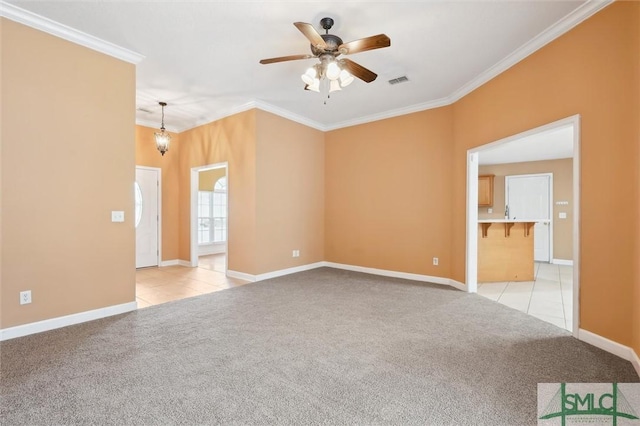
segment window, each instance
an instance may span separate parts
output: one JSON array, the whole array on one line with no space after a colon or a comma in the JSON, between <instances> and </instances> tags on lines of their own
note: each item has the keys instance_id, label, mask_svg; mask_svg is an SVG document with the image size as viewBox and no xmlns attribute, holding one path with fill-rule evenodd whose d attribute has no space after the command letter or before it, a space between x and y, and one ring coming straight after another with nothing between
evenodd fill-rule
<instances>
[{"instance_id":1,"label":"window","mask_svg":"<svg viewBox=\"0 0 640 426\"><path fill-rule=\"evenodd\" d=\"M222 177L215 183L213 191L198 191L198 244L202 244L221 243L226 241L227 225L227 182L226 177Z\"/></svg>"}]
</instances>

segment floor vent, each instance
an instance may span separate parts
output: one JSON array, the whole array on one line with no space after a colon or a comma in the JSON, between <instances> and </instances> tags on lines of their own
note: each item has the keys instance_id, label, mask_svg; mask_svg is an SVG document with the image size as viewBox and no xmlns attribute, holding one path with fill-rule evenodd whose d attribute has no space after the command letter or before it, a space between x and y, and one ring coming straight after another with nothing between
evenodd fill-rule
<instances>
[{"instance_id":1,"label":"floor vent","mask_svg":"<svg viewBox=\"0 0 640 426\"><path fill-rule=\"evenodd\" d=\"M395 78L388 81L391 85L397 84L409 81L408 77L404 76L400 76L402 77Z\"/></svg>"}]
</instances>

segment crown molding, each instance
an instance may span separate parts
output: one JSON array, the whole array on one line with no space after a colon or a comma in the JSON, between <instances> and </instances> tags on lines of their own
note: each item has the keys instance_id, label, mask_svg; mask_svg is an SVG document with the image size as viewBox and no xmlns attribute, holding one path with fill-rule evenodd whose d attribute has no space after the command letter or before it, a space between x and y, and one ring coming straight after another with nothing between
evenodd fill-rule
<instances>
[{"instance_id":1,"label":"crown molding","mask_svg":"<svg viewBox=\"0 0 640 426\"><path fill-rule=\"evenodd\" d=\"M130 63L137 64L143 60L144 56L140 54L116 45L72 28L6 2L0 0L0 16L66 40Z\"/></svg>"},{"instance_id":2,"label":"crown molding","mask_svg":"<svg viewBox=\"0 0 640 426\"><path fill-rule=\"evenodd\" d=\"M614 0L589 0L582 5L496 64L467 83L448 96L428 102L343 121L327 125L318 122L260 100L254 100L209 117L199 120L193 125L187 128L170 130L176 132L181 132L255 108L265 111L321 131L330 131L418 112L450 105L454 103L546 45L614 2ZM137 119L136 124L148 125ZM156 125L149 125L150 128Z\"/></svg>"},{"instance_id":3,"label":"crown molding","mask_svg":"<svg viewBox=\"0 0 640 426\"><path fill-rule=\"evenodd\" d=\"M315 129L322 131L328 131L327 127L321 123L307 118L284 109L265 102L260 100L255 100L254 102L255 108L268 112L272 113L279 116Z\"/></svg>"},{"instance_id":4,"label":"crown molding","mask_svg":"<svg viewBox=\"0 0 640 426\"><path fill-rule=\"evenodd\" d=\"M557 38L592 16L610 4L615 0L589 0L579 7L512 53L461 87L449 96L451 104L457 101L524 59Z\"/></svg>"},{"instance_id":5,"label":"crown molding","mask_svg":"<svg viewBox=\"0 0 640 426\"><path fill-rule=\"evenodd\" d=\"M400 116L435 108L446 106L452 104L453 102L450 97L446 97L423 103L400 108L379 113L347 120L330 125L325 126L325 131L333 130L381 120Z\"/></svg>"}]
</instances>

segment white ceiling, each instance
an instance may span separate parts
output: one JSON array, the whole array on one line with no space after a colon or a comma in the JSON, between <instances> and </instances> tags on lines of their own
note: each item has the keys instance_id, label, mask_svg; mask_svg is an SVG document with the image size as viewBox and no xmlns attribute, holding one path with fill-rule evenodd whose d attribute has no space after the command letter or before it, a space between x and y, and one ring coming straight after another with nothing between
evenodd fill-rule
<instances>
[{"instance_id":1,"label":"white ceiling","mask_svg":"<svg viewBox=\"0 0 640 426\"><path fill-rule=\"evenodd\" d=\"M479 151L479 165L485 165L500 164L560 159L573 157L573 126L570 125L549 130L507 142L488 147L486 149Z\"/></svg>"},{"instance_id":2,"label":"white ceiling","mask_svg":"<svg viewBox=\"0 0 640 426\"><path fill-rule=\"evenodd\" d=\"M367 2L343 0L339 2L297 1L90 1L8 1L14 5L145 56L137 68L137 123L159 128L160 111L157 101L166 101L165 124L169 130L181 131L251 107L260 107L322 130L327 130L451 103L602 8L611 0L517 1L506 0L466 1L383 1ZM390 36L391 47L348 55L351 59L377 73L379 79L369 84L357 80L342 91L332 95L325 106L322 95L304 90L300 76L315 59L260 65L259 59L309 53L309 42L293 25L294 21L310 22L320 31L319 22L326 15L336 21L331 33L340 36L345 42L381 33ZM388 80L405 75L409 82L391 86Z\"/></svg>"}]
</instances>

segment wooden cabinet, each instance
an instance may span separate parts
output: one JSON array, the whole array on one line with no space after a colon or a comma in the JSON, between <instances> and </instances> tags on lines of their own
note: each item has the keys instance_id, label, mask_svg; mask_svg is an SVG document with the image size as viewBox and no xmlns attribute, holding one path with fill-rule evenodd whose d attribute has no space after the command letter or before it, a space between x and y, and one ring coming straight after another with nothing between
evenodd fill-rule
<instances>
[{"instance_id":1,"label":"wooden cabinet","mask_svg":"<svg viewBox=\"0 0 640 426\"><path fill-rule=\"evenodd\" d=\"M493 203L493 197L494 175L480 175L478 178L478 207L492 207Z\"/></svg>"}]
</instances>

